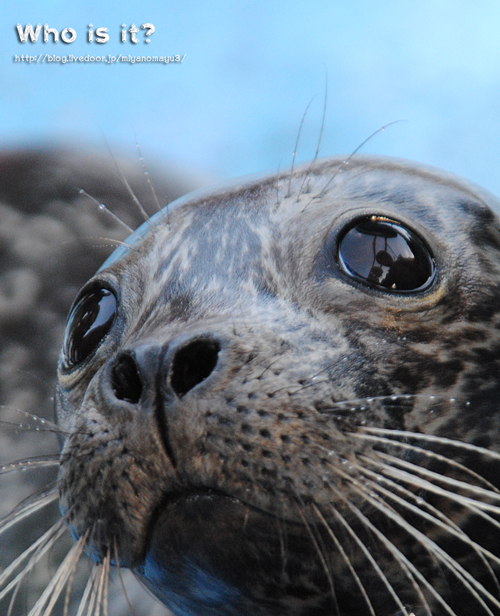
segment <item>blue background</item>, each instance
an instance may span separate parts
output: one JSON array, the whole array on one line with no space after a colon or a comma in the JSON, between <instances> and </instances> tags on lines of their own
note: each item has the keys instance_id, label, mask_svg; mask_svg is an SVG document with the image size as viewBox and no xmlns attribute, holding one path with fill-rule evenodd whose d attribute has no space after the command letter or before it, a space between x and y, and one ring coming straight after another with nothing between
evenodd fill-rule
<instances>
[{"instance_id":1,"label":"blue background","mask_svg":"<svg viewBox=\"0 0 500 616\"><path fill-rule=\"evenodd\" d=\"M500 194L500 178L497 171L500 148L500 5L499 1L381 0L323 1L270 0L198 2L187 0L176 2L76 2L19 0L1 8L1 48L0 143L3 148L49 141L76 148L79 142L105 153L107 140L114 152L134 154L136 136L146 159L197 169L216 179L289 167L301 117L312 99L298 151L299 161L313 157L321 125L326 79L328 83L327 113L321 156L350 152L376 129L395 120L401 120L373 138L362 150L418 160L462 175ZM125 54L186 55L183 64L65 64L29 64L13 62L14 54ZM74 43L20 43L15 30L16 23L75 29L79 35ZM138 33L139 44L120 43L121 23L140 25L149 21L157 28L147 45L143 29ZM105 46L86 42L87 25L109 27L111 39Z\"/></svg>"}]
</instances>

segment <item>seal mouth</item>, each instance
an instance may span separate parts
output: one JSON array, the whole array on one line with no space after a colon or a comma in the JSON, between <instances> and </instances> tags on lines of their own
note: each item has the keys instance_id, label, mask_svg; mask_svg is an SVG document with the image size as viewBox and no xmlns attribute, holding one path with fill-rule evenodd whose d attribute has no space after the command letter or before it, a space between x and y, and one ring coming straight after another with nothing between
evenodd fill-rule
<instances>
[{"instance_id":1,"label":"seal mouth","mask_svg":"<svg viewBox=\"0 0 500 616\"><path fill-rule=\"evenodd\" d=\"M231 517L237 512L242 512L250 509L250 506L245 504L236 498L225 494L214 489L201 487L171 492L165 496L152 515L148 523L148 528L144 543L143 560L147 561L149 556L160 551L169 552L174 546L186 543L192 544L193 537L204 537L207 533L207 528L216 520L219 524L223 513L226 517L226 526L228 522L227 516Z\"/></svg>"},{"instance_id":2,"label":"seal mouth","mask_svg":"<svg viewBox=\"0 0 500 616\"><path fill-rule=\"evenodd\" d=\"M247 597L284 597L291 587L301 587L306 571L317 568L320 592L328 593L328 584L317 558L317 552L305 526L299 523L287 521L218 491L203 489L173 493L168 496L157 510L151 521L143 562L131 568L136 576L167 606L182 606L190 613L204 613L197 601L205 601L208 595L212 605L232 605L234 609L226 613L252 613L253 609L244 606ZM272 582L268 577L273 571Z\"/></svg>"},{"instance_id":3,"label":"seal mouth","mask_svg":"<svg viewBox=\"0 0 500 616\"><path fill-rule=\"evenodd\" d=\"M304 525L285 516L270 512L214 488L199 487L169 492L165 496L149 520L144 547L145 560L163 544L168 552L174 546L186 542L191 546L196 543L199 547L208 541L207 536L218 533L215 539L218 545L222 540L221 533L232 535L243 528L250 532L253 524L259 523L279 525L291 525L304 529Z\"/></svg>"},{"instance_id":4,"label":"seal mouth","mask_svg":"<svg viewBox=\"0 0 500 616\"><path fill-rule=\"evenodd\" d=\"M258 520L271 517L233 497L207 487L170 493L164 499L151 518L145 544L142 562L133 568L134 572L150 587L154 594L172 586L172 581L175 577L174 589L183 583L182 579L189 579L189 574L185 570L202 571L203 575L221 579L231 579L230 564L238 550L235 542L243 529L253 535L252 523Z\"/></svg>"},{"instance_id":5,"label":"seal mouth","mask_svg":"<svg viewBox=\"0 0 500 616\"><path fill-rule=\"evenodd\" d=\"M179 543L184 534L188 537L197 537L205 535L208 526L216 520L219 525L224 515L224 524L226 528L234 516L239 517L243 512L247 517L250 511L256 514L267 515L255 507L244 503L236 497L231 496L212 488L199 487L190 489L175 491L166 495L151 517L146 535L144 552L146 561L148 554L156 551L160 545L167 542L169 547L173 545L172 538Z\"/></svg>"}]
</instances>

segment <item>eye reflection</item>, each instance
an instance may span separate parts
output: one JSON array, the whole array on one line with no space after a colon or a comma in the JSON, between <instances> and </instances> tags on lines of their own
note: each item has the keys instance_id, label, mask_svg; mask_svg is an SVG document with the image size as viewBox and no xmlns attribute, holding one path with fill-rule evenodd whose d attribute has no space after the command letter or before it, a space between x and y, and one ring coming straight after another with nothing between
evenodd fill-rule
<instances>
[{"instance_id":1,"label":"eye reflection","mask_svg":"<svg viewBox=\"0 0 500 616\"><path fill-rule=\"evenodd\" d=\"M110 330L116 317L117 309L117 302L113 293L105 288L98 288L84 295L76 305L69 316L63 346L63 357L65 366L70 369L83 361L96 350L102 340Z\"/></svg>"},{"instance_id":2,"label":"eye reflection","mask_svg":"<svg viewBox=\"0 0 500 616\"><path fill-rule=\"evenodd\" d=\"M349 228L341 238L338 247L338 260L345 273L367 286L395 292L407 292L422 291L428 288L434 279L435 269L433 258L426 244L412 231L395 221L379 216L370 216L357 221Z\"/></svg>"}]
</instances>

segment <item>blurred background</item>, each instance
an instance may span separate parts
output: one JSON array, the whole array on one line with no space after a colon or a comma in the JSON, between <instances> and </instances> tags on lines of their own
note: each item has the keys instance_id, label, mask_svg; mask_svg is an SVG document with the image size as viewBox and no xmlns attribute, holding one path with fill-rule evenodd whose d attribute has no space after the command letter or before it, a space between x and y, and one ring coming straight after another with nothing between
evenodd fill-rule
<instances>
[{"instance_id":1,"label":"blurred background","mask_svg":"<svg viewBox=\"0 0 500 616\"><path fill-rule=\"evenodd\" d=\"M321 128L326 82L328 94L326 118L320 155L347 154L381 126L402 119L371 139L361 151L413 159L458 173L500 195L497 161L500 149L500 5L497 0L383 0L379 1L285 0L155 2L150 0L107 3L95 0L81 2L21 0L1 6L1 52L0 148L59 143L71 148L89 147L106 154L108 142L113 152L135 154L136 138L146 159L174 168L191 170L214 180L289 167L302 115L310 103L298 151L298 160L313 158ZM183 63L15 63L14 55L185 55ZM44 42L20 44L16 26L46 24L60 31L71 26L78 34L72 44ZM122 26L139 25L153 23L155 30L146 44L146 30L138 29L137 44L120 42ZM88 26L109 28L110 41L105 44L87 42Z\"/></svg>"}]
</instances>

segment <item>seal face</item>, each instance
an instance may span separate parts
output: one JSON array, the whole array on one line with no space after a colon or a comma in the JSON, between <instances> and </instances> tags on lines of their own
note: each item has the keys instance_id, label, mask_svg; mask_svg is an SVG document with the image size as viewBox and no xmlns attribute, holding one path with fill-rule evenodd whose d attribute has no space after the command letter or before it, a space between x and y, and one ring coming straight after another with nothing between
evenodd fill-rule
<instances>
[{"instance_id":1,"label":"seal face","mask_svg":"<svg viewBox=\"0 0 500 616\"><path fill-rule=\"evenodd\" d=\"M292 172L182 199L174 208L159 214L140 228L82 289L71 312L59 364L57 411L60 427L69 435L63 444L59 479L61 508L75 538L83 538L95 563L109 559L131 569L175 614L278 615L500 614L500 470L498 401L500 393L500 233L493 196L436 171L382 158L358 158L347 162L333 158Z\"/></svg>"}]
</instances>

